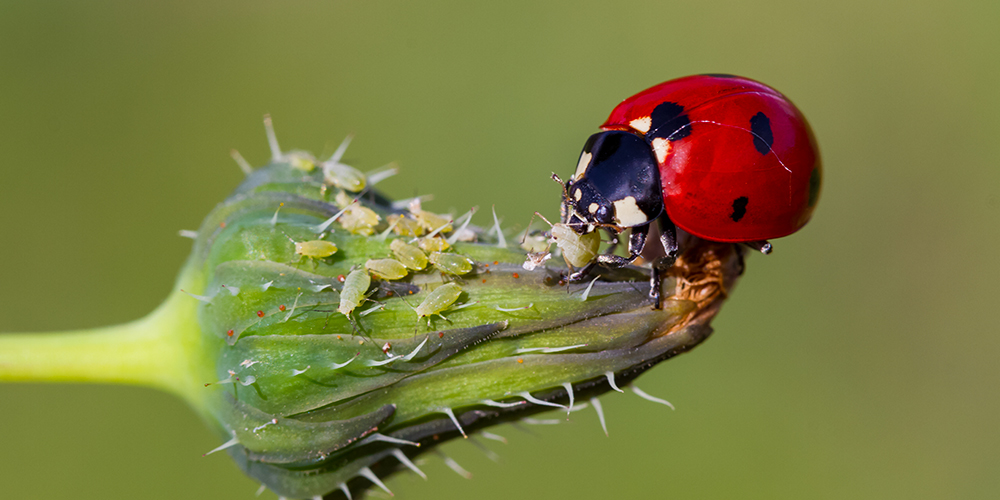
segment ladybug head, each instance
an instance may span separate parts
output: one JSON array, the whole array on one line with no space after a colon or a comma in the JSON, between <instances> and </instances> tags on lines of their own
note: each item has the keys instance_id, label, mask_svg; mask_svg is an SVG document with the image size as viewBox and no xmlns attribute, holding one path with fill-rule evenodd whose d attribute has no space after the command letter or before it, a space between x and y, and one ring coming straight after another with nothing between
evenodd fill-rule
<instances>
[{"instance_id":1,"label":"ladybug head","mask_svg":"<svg viewBox=\"0 0 1000 500\"><path fill-rule=\"evenodd\" d=\"M580 233L590 232L596 227L604 227L619 232L625 228L643 225L659 216L663 209L658 167L650 147L644 139L632 133L623 131L605 131L593 135L587 140L580 157L575 173L564 185L561 209L562 221Z\"/></svg>"}]
</instances>

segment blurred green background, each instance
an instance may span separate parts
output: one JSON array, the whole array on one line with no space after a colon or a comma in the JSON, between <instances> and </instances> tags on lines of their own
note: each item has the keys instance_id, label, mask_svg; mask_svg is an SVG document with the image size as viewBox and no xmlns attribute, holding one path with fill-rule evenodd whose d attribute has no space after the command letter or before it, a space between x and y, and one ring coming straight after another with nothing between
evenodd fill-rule
<instances>
[{"instance_id":1,"label":"blurred green background","mask_svg":"<svg viewBox=\"0 0 1000 500\"><path fill-rule=\"evenodd\" d=\"M555 214L560 190L547 175L572 172L580 147L618 101L657 82L697 72L728 72L760 79L790 96L810 119L823 151L826 183L814 220L800 233L777 242L773 256L751 258L746 276L715 323L716 335L694 352L661 365L639 380L639 386L678 405L674 412L628 395L603 397L611 438L605 438L592 411L579 413L566 425L533 427L534 436L506 426L497 429L511 444L491 446L504 457L495 465L466 441L443 448L476 476L467 482L431 456L424 467L430 482L403 473L388 485L406 499L456 498L996 498L1000 490L1000 343L995 320L1000 269L994 257L1000 242L1000 2L860 1L839 2L436 2L48 2L0 3L0 332L62 330L123 322L146 314L167 295L191 245L176 230L193 228L243 177L227 153L233 147L258 166L269 157L260 117L271 112L282 146L329 153L349 131L358 134L346 158L364 171L398 160L403 172L381 185L392 196L436 193L431 210L495 205L508 224L525 224L533 209ZM248 499L258 487L222 455L199 456L220 443L182 402L151 390L111 387L0 385L0 498Z\"/></svg>"}]
</instances>

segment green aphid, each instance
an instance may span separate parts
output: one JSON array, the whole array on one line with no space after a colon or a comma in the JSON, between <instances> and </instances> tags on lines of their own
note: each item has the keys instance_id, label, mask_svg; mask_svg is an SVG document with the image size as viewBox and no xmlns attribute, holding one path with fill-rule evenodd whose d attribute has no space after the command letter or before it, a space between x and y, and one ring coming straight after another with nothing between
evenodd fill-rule
<instances>
[{"instance_id":1,"label":"green aphid","mask_svg":"<svg viewBox=\"0 0 1000 500\"><path fill-rule=\"evenodd\" d=\"M555 242L557 246L562 252L563 257L568 264L574 267L583 267L592 261L598 253L601 241L598 232L595 231L587 233L581 235L565 224L554 224L551 230L552 238Z\"/></svg>"},{"instance_id":2,"label":"green aphid","mask_svg":"<svg viewBox=\"0 0 1000 500\"><path fill-rule=\"evenodd\" d=\"M347 316L365 300L366 293L371 283L371 279L367 271L363 270L356 270L349 273L344 282L340 295L340 303L337 311L346 316Z\"/></svg>"},{"instance_id":3,"label":"green aphid","mask_svg":"<svg viewBox=\"0 0 1000 500\"><path fill-rule=\"evenodd\" d=\"M329 257L338 251L337 246L332 242L321 240L312 240L301 242L295 242L295 253L304 257L317 259Z\"/></svg>"},{"instance_id":4,"label":"green aphid","mask_svg":"<svg viewBox=\"0 0 1000 500\"><path fill-rule=\"evenodd\" d=\"M364 267L378 278L385 280L396 280L404 278L408 272L406 267L399 261L392 259L370 259L365 263Z\"/></svg>"},{"instance_id":5,"label":"green aphid","mask_svg":"<svg viewBox=\"0 0 1000 500\"><path fill-rule=\"evenodd\" d=\"M399 239L393 239L390 245L390 248L400 262L407 268L411 270L418 271L425 269L428 263L427 256L417 247L410 245Z\"/></svg>"},{"instance_id":6,"label":"green aphid","mask_svg":"<svg viewBox=\"0 0 1000 500\"><path fill-rule=\"evenodd\" d=\"M475 266L475 262L471 259L462 255L452 253L432 252L429 256L430 262L434 264L437 269L445 273L459 276L467 274L473 270Z\"/></svg>"},{"instance_id":7,"label":"green aphid","mask_svg":"<svg viewBox=\"0 0 1000 500\"><path fill-rule=\"evenodd\" d=\"M415 309L418 319L428 317L428 324L430 321L429 317L433 315L438 315L457 301L463 291L460 286L454 283L448 283L437 288L430 293Z\"/></svg>"}]
</instances>

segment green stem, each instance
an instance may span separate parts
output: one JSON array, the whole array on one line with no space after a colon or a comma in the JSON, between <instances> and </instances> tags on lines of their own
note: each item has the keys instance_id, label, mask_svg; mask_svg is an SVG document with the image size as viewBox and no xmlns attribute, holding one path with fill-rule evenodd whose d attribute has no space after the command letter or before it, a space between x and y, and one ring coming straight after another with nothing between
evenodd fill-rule
<instances>
[{"instance_id":1,"label":"green stem","mask_svg":"<svg viewBox=\"0 0 1000 500\"><path fill-rule=\"evenodd\" d=\"M145 318L121 325L66 332L0 334L0 381L43 382L83 382L139 385L161 389L178 395L192 403L197 403L204 391L197 391L207 380L195 380L196 377L212 377L197 368L196 364L205 354L197 327L196 312L197 300L176 291L157 309Z\"/></svg>"}]
</instances>

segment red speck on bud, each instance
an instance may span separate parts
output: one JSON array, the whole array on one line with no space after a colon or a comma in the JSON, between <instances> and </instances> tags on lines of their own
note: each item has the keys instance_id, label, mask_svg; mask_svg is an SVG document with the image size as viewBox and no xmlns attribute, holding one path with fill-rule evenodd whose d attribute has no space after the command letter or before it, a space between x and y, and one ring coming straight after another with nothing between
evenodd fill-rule
<instances>
[{"instance_id":1,"label":"red speck on bud","mask_svg":"<svg viewBox=\"0 0 1000 500\"><path fill-rule=\"evenodd\" d=\"M514 274L513 272L513 278L515 278L515 279L519 278L519 274L515 272Z\"/></svg>"},{"instance_id":2,"label":"red speck on bud","mask_svg":"<svg viewBox=\"0 0 1000 500\"><path fill-rule=\"evenodd\" d=\"M228 336L232 337L234 334L234 330L230 329L229 331L228 329L227 336Z\"/></svg>"},{"instance_id":3,"label":"red speck on bud","mask_svg":"<svg viewBox=\"0 0 1000 500\"><path fill-rule=\"evenodd\" d=\"M222 221L224 222L221 222L219 226L221 227L219 228L225 228L226 226L226 222Z\"/></svg>"},{"instance_id":4,"label":"red speck on bud","mask_svg":"<svg viewBox=\"0 0 1000 500\"><path fill-rule=\"evenodd\" d=\"M281 311L285 311L286 310L286 306L282 304L282 305L279 306L279 310Z\"/></svg>"},{"instance_id":5,"label":"red speck on bud","mask_svg":"<svg viewBox=\"0 0 1000 500\"><path fill-rule=\"evenodd\" d=\"M493 265L494 263L494 265L498 265L498 261L494 261Z\"/></svg>"},{"instance_id":6,"label":"red speck on bud","mask_svg":"<svg viewBox=\"0 0 1000 500\"><path fill-rule=\"evenodd\" d=\"M337 280L342 283L345 282L346 278L346 276L342 274L337 276Z\"/></svg>"},{"instance_id":7,"label":"red speck on bud","mask_svg":"<svg viewBox=\"0 0 1000 500\"><path fill-rule=\"evenodd\" d=\"M258 310L260 311L257 311L257 316L263 318L265 314L262 310Z\"/></svg>"},{"instance_id":8,"label":"red speck on bud","mask_svg":"<svg viewBox=\"0 0 1000 500\"><path fill-rule=\"evenodd\" d=\"M443 338L444 334L444 332L443 331L438 333L439 338Z\"/></svg>"}]
</instances>

